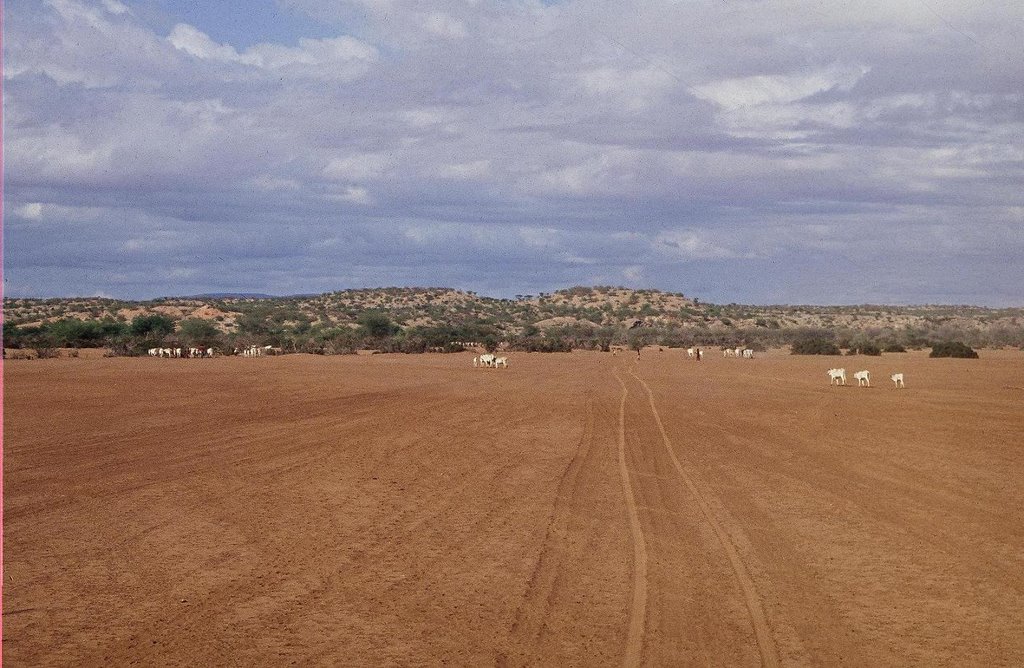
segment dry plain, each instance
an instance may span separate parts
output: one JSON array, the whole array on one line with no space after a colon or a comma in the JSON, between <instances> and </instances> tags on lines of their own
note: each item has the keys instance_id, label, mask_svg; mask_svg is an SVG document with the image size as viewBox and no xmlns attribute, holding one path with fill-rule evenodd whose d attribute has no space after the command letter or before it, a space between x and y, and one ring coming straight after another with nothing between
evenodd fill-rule
<instances>
[{"instance_id":1,"label":"dry plain","mask_svg":"<svg viewBox=\"0 0 1024 668\"><path fill-rule=\"evenodd\" d=\"M640 360L626 353L511 354L509 370L472 369L471 354L188 360L76 358L5 363L3 658L8 665L638 665L1024 665L1024 352L983 350L981 360L930 360L922 352L858 358L793 357L778 351L748 361L711 356L697 364L677 350L646 350ZM824 370L834 365L871 369L875 388L830 387ZM896 391L887 377L904 371L908 388Z\"/></svg>"}]
</instances>

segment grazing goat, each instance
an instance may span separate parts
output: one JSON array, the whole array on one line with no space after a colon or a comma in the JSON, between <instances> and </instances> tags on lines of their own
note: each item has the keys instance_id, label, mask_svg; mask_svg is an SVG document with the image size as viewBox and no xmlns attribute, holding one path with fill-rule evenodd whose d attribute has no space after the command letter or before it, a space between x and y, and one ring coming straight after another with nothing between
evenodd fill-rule
<instances>
[{"instance_id":1,"label":"grazing goat","mask_svg":"<svg viewBox=\"0 0 1024 668\"><path fill-rule=\"evenodd\" d=\"M506 368L508 367L508 362L507 357L497 357L494 361L493 366L496 368L500 366Z\"/></svg>"},{"instance_id":2,"label":"grazing goat","mask_svg":"<svg viewBox=\"0 0 1024 668\"><path fill-rule=\"evenodd\" d=\"M829 369L827 373L830 378L830 386L834 383L838 385L839 384L846 385L846 373L845 368L832 368L834 369Z\"/></svg>"},{"instance_id":3,"label":"grazing goat","mask_svg":"<svg viewBox=\"0 0 1024 668\"><path fill-rule=\"evenodd\" d=\"M901 386L905 388L904 375L903 373L893 373L891 378L897 388L901 387Z\"/></svg>"},{"instance_id":4,"label":"grazing goat","mask_svg":"<svg viewBox=\"0 0 1024 668\"><path fill-rule=\"evenodd\" d=\"M855 373L854 377L858 382L858 386L866 386L870 387L870 375L868 370L863 370Z\"/></svg>"}]
</instances>

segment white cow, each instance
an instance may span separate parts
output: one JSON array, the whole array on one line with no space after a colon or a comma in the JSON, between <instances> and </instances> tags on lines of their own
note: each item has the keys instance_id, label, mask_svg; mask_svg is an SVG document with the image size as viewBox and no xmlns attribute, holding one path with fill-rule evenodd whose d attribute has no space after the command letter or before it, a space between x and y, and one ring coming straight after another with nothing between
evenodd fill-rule
<instances>
[{"instance_id":1,"label":"white cow","mask_svg":"<svg viewBox=\"0 0 1024 668\"><path fill-rule=\"evenodd\" d=\"M904 375L903 373L895 373L891 375L891 378L897 388L901 387L901 386L905 388Z\"/></svg>"},{"instance_id":2,"label":"white cow","mask_svg":"<svg viewBox=\"0 0 1024 668\"><path fill-rule=\"evenodd\" d=\"M214 358L214 349L211 347L206 349L206 356L210 358Z\"/></svg>"},{"instance_id":3,"label":"white cow","mask_svg":"<svg viewBox=\"0 0 1024 668\"><path fill-rule=\"evenodd\" d=\"M508 361L507 357L497 357L494 361L493 366L496 368L500 366L506 368L508 367Z\"/></svg>"},{"instance_id":4,"label":"white cow","mask_svg":"<svg viewBox=\"0 0 1024 668\"><path fill-rule=\"evenodd\" d=\"M870 387L870 375L868 370L863 370L855 373L854 377L858 382L858 386L866 386Z\"/></svg>"},{"instance_id":5,"label":"white cow","mask_svg":"<svg viewBox=\"0 0 1024 668\"><path fill-rule=\"evenodd\" d=\"M693 358L695 355L695 348L691 347L687 349L687 354L689 358Z\"/></svg>"},{"instance_id":6,"label":"white cow","mask_svg":"<svg viewBox=\"0 0 1024 668\"><path fill-rule=\"evenodd\" d=\"M484 367L493 367L495 360L495 355L491 354L484 354L480 356L480 365Z\"/></svg>"},{"instance_id":7,"label":"white cow","mask_svg":"<svg viewBox=\"0 0 1024 668\"><path fill-rule=\"evenodd\" d=\"M743 358L752 359L754 356L754 351L751 349L745 349L742 353Z\"/></svg>"},{"instance_id":8,"label":"white cow","mask_svg":"<svg viewBox=\"0 0 1024 668\"><path fill-rule=\"evenodd\" d=\"M723 349L723 357L728 358L726 357L734 356L734 351L731 349L726 348L728 349Z\"/></svg>"},{"instance_id":9,"label":"white cow","mask_svg":"<svg viewBox=\"0 0 1024 668\"><path fill-rule=\"evenodd\" d=\"M845 368L834 368L828 370L827 374L830 376L830 386L834 383L838 385L839 384L846 385L846 373Z\"/></svg>"},{"instance_id":10,"label":"white cow","mask_svg":"<svg viewBox=\"0 0 1024 668\"><path fill-rule=\"evenodd\" d=\"M154 357L155 357L159 356L160 352L160 348L151 348L147 351L149 356Z\"/></svg>"},{"instance_id":11,"label":"white cow","mask_svg":"<svg viewBox=\"0 0 1024 668\"><path fill-rule=\"evenodd\" d=\"M479 357L475 356L474 355L472 362L473 367L476 368L479 366Z\"/></svg>"},{"instance_id":12,"label":"white cow","mask_svg":"<svg viewBox=\"0 0 1024 668\"><path fill-rule=\"evenodd\" d=\"M734 356L738 358L742 356L743 350L743 348L738 347L734 349Z\"/></svg>"}]
</instances>

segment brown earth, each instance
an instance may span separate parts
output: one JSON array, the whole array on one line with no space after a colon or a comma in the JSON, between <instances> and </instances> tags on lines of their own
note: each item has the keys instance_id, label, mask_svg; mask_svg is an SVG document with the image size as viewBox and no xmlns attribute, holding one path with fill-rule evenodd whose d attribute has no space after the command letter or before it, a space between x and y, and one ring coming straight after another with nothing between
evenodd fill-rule
<instances>
[{"instance_id":1,"label":"brown earth","mask_svg":"<svg viewBox=\"0 0 1024 668\"><path fill-rule=\"evenodd\" d=\"M678 350L648 350L638 362L632 353L511 354L509 369L473 369L470 355L225 358L209 360L99 359L9 361L5 364L3 658L10 665L281 665L494 665L1023 665L1024 653L1024 353L986 350L980 360L931 360L917 353L870 358L814 358L772 353L748 361L711 356L695 363ZM872 369L874 388L829 387L824 370L833 365ZM887 374L904 371L908 388L895 390Z\"/></svg>"}]
</instances>

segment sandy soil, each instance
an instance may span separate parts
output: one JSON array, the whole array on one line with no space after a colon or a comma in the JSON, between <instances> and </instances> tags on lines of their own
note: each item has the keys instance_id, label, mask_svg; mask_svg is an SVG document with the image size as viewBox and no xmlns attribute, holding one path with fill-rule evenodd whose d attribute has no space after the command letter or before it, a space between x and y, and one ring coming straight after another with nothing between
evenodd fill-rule
<instances>
[{"instance_id":1,"label":"sandy soil","mask_svg":"<svg viewBox=\"0 0 1024 668\"><path fill-rule=\"evenodd\" d=\"M5 362L3 660L10 665L278 665L291 663L329 665L1023 665L1024 650L1024 353L984 352L981 360L930 360L917 353L845 359L762 355L752 361L711 356L699 364L672 350L631 354L510 355L510 369L472 369L470 355L229 358L208 360L66 359ZM875 388L829 387L826 368L871 369ZM887 374L904 371L908 388L894 390Z\"/></svg>"}]
</instances>

